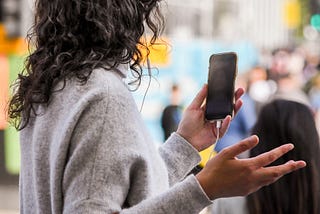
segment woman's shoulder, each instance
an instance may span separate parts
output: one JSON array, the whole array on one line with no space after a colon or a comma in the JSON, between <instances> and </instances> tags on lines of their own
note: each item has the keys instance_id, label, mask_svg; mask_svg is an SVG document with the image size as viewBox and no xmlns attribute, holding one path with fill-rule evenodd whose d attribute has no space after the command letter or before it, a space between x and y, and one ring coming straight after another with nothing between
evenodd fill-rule
<instances>
[{"instance_id":1,"label":"woman's shoulder","mask_svg":"<svg viewBox=\"0 0 320 214\"><path fill-rule=\"evenodd\" d=\"M74 77L67 80L65 83L61 82L56 88L58 92L62 92L64 96L68 96L69 93L72 96L78 97L93 96L97 98L97 99L105 97L108 93L123 93L128 90L126 85L121 74L117 73L116 71L99 68L100 69L94 69L91 73L87 81L82 83L78 78ZM61 88L63 90L58 90Z\"/></svg>"},{"instance_id":2,"label":"woman's shoulder","mask_svg":"<svg viewBox=\"0 0 320 214\"><path fill-rule=\"evenodd\" d=\"M97 69L94 69L91 74L88 80L85 84L78 84L78 87L82 87L86 89L93 90L97 90L97 89L102 91L111 90L117 90L115 91L122 90L127 90L126 84L125 84L124 80L124 76L116 70L108 70L101 68Z\"/></svg>"},{"instance_id":3,"label":"woman's shoulder","mask_svg":"<svg viewBox=\"0 0 320 214\"><path fill-rule=\"evenodd\" d=\"M93 104L98 105L105 105L108 103L112 103L116 104L113 100L120 100L117 98L122 97L126 99L131 96L129 91L121 76L115 72L103 69L94 69L90 75L87 81L83 83L76 78L70 78L65 81L59 82L54 89L51 99L49 104L45 109L49 108L51 112L56 109L60 110L59 111L63 110L70 111L81 110L89 107Z\"/></svg>"}]
</instances>

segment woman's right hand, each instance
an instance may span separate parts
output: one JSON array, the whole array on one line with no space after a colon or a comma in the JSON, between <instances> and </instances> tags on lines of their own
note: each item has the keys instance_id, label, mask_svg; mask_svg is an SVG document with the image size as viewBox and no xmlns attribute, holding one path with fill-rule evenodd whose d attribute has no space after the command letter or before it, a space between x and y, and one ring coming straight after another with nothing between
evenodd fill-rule
<instances>
[{"instance_id":1,"label":"woman's right hand","mask_svg":"<svg viewBox=\"0 0 320 214\"><path fill-rule=\"evenodd\" d=\"M205 100L207 96L208 90L208 86L206 83L202 88L192 102L186 109L184 112L182 119L179 124L178 129L176 132L178 134L188 141L193 147L199 151L203 150L215 143L217 135L216 130L216 124L206 120L205 117ZM238 112L242 105L241 97L244 93L244 89L238 88L235 92L235 103L234 108L235 114ZM226 133L228 128L231 121L231 116L229 115L223 120L220 130L220 138Z\"/></svg>"},{"instance_id":2,"label":"woman's right hand","mask_svg":"<svg viewBox=\"0 0 320 214\"><path fill-rule=\"evenodd\" d=\"M291 172L306 166L305 161L290 161L282 165L265 167L292 149L294 145L290 144L283 145L270 151L255 157L246 159L238 159L235 157L243 152L251 149L258 144L259 140L257 136L252 136L245 139L236 144L225 149L218 154L207 163L203 170L196 175L199 182L205 192L211 200L223 197L244 196L256 191L262 187L270 184L276 181L284 175Z\"/></svg>"}]
</instances>

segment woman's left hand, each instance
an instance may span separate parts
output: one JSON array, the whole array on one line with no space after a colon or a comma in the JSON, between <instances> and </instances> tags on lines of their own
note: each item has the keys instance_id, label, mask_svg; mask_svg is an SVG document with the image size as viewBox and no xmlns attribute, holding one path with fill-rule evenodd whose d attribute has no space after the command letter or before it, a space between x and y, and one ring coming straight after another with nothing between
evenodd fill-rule
<instances>
[{"instance_id":1,"label":"woman's left hand","mask_svg":"<svg viewBox=\"0 0 320 214\"><path fill-rule=\"evenodd\" d=\"M186 109L180 122L178 128L177 133L189 142L193 146L199 151L203 150L215 143L217 135L216 128L216 122L211 123L205 119L205 99L207 95L208 87L206 83L198 93L190 105ZM244 88L238 88L235 93L235 106L234 110L236 114L242 106L242 102L240 98L244 93ZM221 138L226 132L230 124L231 116L227 116L223 121L221 126L219 134Z\"/></svg>"}]
</instances>

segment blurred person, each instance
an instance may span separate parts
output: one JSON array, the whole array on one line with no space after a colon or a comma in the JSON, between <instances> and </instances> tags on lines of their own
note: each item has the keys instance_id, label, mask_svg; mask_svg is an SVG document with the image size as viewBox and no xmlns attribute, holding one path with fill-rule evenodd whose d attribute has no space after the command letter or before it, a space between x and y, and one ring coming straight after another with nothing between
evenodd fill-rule
<instances>
[{"instance_id":1,"label":"blurred person","mask_svg":"<svg viewBox=\"0 0 320 214\"><path fill-rule=\"evenodd\" d=\"M250 151L250 157L254 157L259 154L282 145L287 142L292 142L295 146L295 150L286 154L270 165L280 164L296 158L306 160L308 166L302 170L294 172L278 181L278 182L262 188L256 192L246 197L236 197L216 200L213 204L212 213L227 214L259 214L266 213L289 214L300 214L304 213L313 214L320 214L320 157L319 138L316 127L314 117L310 108L304 104L293 101L279 99L265 105L260 112L257 122L253 128L252 133L259 136L260 142L257 146Z\"/></svg>"},{"instance_id":2,"label":"blurred person","mask_svg":"<svg viewBox=\"0 0 320 214\"><path fill-rule=\"evenodd\" d=\"M176 132L157 150L144 124L139 111L124 79L130 67L138 84L142 76L142 55L137 45L147 46L140 41L145 32L145 27L149 27L153 33L152 44L158 38L163 27L159 0L129 0L121 1L111 0L63 1L53 0L49 1L37 0L35 4L35 21L29 44L34 44L34 51L28 56L25 71L19 75L15 92L10 102L9 115L13 122L20 131L21 156L20 189L20 213L29 213L186 213L195 214L218 198L231 196L246 195L274 182L284 175L305 166L305 161L293 161L273 167L265 167L293 148L293 144L287 144L253 158L241 161L234 157L258 144L258 136L252 136L224 150L208 162L204 169L196 175L185 176L201 160L198 152L212 145L216 139L215 123L210 123L204 119L204 104L208 86L204 85L192 102L186 109ZM238 89L235 93L235 110L238 111L242 104L240 99L244 89ZM222 123L221 134L225 133L232 119L228 115Z\"/></svg>"},{"instance_id":3,"label":"blurred person","mask_svg":"<svg viewBox=\"0 0 320 214\"><path fill-rule=\"evenodd\" d=\"M261 106L262 106L267 102L268 102L273 95L277 89L277 85L276 84L273 80L269 79L267 69L263 67L259 66L255 66L249 71L248 78L248 84L247 88L248 94L253 100L255 104L255 109L257 114L260 110Z\"/></svg>"},{"instance_id":4,"label":"blurred person","mask_svg":"<svg viewBox=\"0 0 320 214\"><path fill-rule=\"evenodd\" d=\"M306 105L310 105L310 101L309 98L302 88L300 76L298 75L288 73L280 77L279 77L277 85L278 85L276 93L272 96L272 99L287 99L302 103Z\"/></svg>"},{"instance_id":5,"label":"blurred person","mask_svg":"<svg viewBox=\"0 0 320 214\"><path fill-rule=\"evenodd\" d=\"M272 99L287 99L296 101L304 104L310 106L310 101L308 96L303 90L301 75L296 73L293 73L288 71L287 73L282 73L284 74L279 75L277 83L277 90L272 97Z\"/></svg>"},{"instance_id":6,"label":"blurred person","mask_svg":"<svg viewBox=\"0 0 320 214\"><path fill-rule=\"evenodd\" d=\"M318 71L314 77L309 80L308 84L310 88L308 92L308 95L310 99L311 104L316 116L316 123L318 128L319 134L320 132L320 65L319 63L318 70Z\"/></svg>"},{"instance_id":7,"label":"blurred person","mask_svg":"<svg viewBox=\"0 0 320 214\"><path fill-rule=\"evenodd\" d=\"M306 52L305 61L305 65L303 69L303 74L305 78L307 81L311 79L311 78L315 76L320 69L319 67L320 63L320 55L318 54L312 54L308 52Z\"/></svg>"},{"instance_id":8,"label":"blurred person","mask_svg":"<svg viewBox=\"0 0 320 214\"><path fill-rule=\"evenodd\" d=\"M308 94L310 98L311 104L315 110L316 110L320 109L320 67L319 70L317 74L310 80L311 84L311 87L308 93Z\"/></svg>"},{"instance_id":9,"label":"blurred person","mask_svg":"<svg viewBox=\"0 0 320 214\"><path fill-rule=\"evenodd\" d=\"M290 50L287 48L277 48L279 49L275 49L272 53L271 64L269 69L270 71L270 78L273 80L277 81L278 77L282 75L287 73L288 61L289 63L290 55Z\"/></svg>"},{"instance_id":10,"label":"blurred person","mask_svg":"<svg viewBox=\"0 0 320 214\"><path fill-rule=\"evenodd\" d=\"M297 51L283 48L275 51L274 54L272 66L270 70L271 78L276 81L277 87L275 92L270 99L286 99L293 100L309 105L311 104L307 95L303 90L304 79L303 76L303 56Z\"/></svg>"},{"instance_id":11,"label":"blurred person","mask_svg":"<svg viewBox=\"0 0 320 214\"><path fill-rule=\"evenodd\" d=\"M177 84L173 84L171 88L170 95L170 104L164 108L164 109L161 116L161 126L163 130L164 134L164 139L167 140L173 132L175 132L177 129L182 116L183 107L181 105L181 92L179 87Z\"/></svg>"}]
</instances>

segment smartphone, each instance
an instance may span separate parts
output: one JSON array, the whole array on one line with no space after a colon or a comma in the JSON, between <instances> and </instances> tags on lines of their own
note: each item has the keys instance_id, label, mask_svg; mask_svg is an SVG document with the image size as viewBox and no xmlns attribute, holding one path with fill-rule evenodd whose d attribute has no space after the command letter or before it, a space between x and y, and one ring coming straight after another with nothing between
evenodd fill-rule
<instances>
[{"instance_id":1,"label":"smartphone","mask_svg":"<svg viewBox=\"0 0 320 214\"><path fill-rule=\"evenodd\" d=\"M234 112L234 103L235 81L237 73L237 54L233 52L223 53L215 54L211 55L209 60L208 83L208 92L206 102L205 118L209 121L215 121L224 119L228 115L233 116Z\"/></svg>"}]
</instances>

